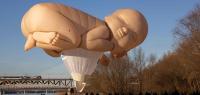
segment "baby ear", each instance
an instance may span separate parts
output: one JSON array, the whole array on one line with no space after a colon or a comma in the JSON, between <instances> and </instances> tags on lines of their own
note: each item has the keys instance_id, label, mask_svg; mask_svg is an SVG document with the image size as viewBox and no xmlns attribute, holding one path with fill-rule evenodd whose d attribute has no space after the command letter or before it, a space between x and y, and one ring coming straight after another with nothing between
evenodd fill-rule
<instances>
[{"instance_id":1,"label":"baby ear","mask_svg":"<svg viewBox=\"0 0 200 95\"><path fill-rule=\"evenodd\" d=\"M32 34L30 34L27 38L24 48L25 51L27 51L36 46L36 42L33 38Z\"/></svg>"}]
</instances>

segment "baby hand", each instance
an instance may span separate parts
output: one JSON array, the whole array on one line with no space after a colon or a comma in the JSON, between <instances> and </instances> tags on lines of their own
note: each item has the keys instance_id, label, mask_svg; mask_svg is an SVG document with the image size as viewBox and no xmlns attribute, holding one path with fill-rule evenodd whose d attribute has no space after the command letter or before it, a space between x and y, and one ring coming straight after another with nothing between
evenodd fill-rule
<instances>
[{"instance_id":1,"label":"baby hand","mask_svg":"<svg viewBox=\"0 0 200 95\"><path fill-rule=\"evenodd\" d=\"M128 34L128 29L126 27L122 27L118 29L117 32L119 38L122 38Z\"/></svg>"}]
</instances>

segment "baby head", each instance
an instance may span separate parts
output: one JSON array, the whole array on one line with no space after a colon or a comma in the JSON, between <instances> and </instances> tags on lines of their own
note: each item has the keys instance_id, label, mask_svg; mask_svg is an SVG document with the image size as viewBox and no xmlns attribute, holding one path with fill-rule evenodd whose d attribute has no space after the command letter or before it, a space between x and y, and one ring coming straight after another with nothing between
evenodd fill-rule
<instances>
[{"instance_id":1,"label":"baby head","mask_svg":"<svg viewBox=\"0 0 200 95\"><path fill-rule=\"evenodd\" d=\"M115 46L113 50L112 51L111 50L112 54L121 55L125 54L126 52L142 43L146 37L148 31L148 27L147 22L144 16L139 12L135 10L131 9L120 9L113 13L112 15L105 17L105 20L111 31L113 36L113 38L112 40Z\"/></svg>"}]
</instances>

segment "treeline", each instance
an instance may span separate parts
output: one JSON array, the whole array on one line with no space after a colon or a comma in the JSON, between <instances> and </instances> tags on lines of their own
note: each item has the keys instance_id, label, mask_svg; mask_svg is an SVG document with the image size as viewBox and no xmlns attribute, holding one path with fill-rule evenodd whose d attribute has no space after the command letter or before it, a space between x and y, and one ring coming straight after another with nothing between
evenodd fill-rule
<instances>
[{"instance_id":1,"label":"treeline","mask_svg":"<svg viewBox=\"0 0 200 95\"><path fill-rule=\"evenodd\" d=\"M119 59L110 59L110 63L107 67L99 65L95 73L91 77L87 79L89 84L86 88L85 92L89 92L116 93L147 93L145 92L152 93L169 93L174 92L185 93L192 93L200 91L200 5L197 5L188 15L181 19L174 30L174 35L177 41L174 44L176 45L173 51L169 52L159 59L157 59L155 55L152 55L145 57L144 53L141 48L136 49L132 52L130 56Z\"/></svg>"}]
</instances>

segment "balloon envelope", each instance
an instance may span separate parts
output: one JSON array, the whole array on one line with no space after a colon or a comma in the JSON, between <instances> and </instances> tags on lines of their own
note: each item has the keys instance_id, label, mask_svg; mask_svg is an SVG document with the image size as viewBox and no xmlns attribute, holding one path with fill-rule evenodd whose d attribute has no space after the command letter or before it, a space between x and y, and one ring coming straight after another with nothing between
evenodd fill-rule
<instances>
[{"instance_id":1,"label":"balloon envelope","mask_svg":"<svg viewBox=\"0 0 200 95\"><path fill-rule=\"evenodd\" d=\"M85 76L87 75L91 75L94 71L97 65L98 58L99 59L102 55L103 53L102 52L90 51L79 48L76 49L68 50L63 51L62 54L62 59L64 62L64 64L68 69L73 79L77 81L84 81Z\"/></svg>"}]
</instances>

